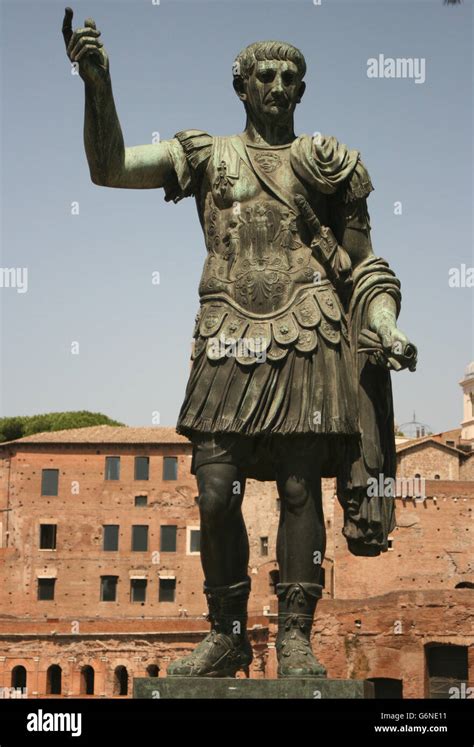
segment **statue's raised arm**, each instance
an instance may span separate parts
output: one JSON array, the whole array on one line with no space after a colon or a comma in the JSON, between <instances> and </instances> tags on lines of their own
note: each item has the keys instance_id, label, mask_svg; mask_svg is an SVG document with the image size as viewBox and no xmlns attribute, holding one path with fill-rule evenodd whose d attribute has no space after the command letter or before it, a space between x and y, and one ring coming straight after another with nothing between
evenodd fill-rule
<instances>
[{"instance_id":1,"label":"statue's raised arm","mask_svg":"<svg viewBox=\"0 0 474 747\"><path fill-rule=\"evenodd\" d=\"M92 181L96 184L102 186L137 189L146 189L162 187L173 177L173 165L166 142L129 147L125 147L121 128L115 106L112 89L108 56L100 39L101 33L96 27L95 21L90 18L86 19L83 28L72 29L73 10L66 7L62 28L67 54L71 62L78 64L79 74L85 85L85 108L84 143Z\"/></svg>"}]
</instances>

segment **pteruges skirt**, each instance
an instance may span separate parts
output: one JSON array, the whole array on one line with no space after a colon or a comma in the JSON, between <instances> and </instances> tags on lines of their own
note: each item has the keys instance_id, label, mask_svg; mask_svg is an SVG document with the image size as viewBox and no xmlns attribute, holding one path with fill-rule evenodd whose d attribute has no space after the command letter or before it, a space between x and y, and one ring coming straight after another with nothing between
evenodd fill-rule
<instances>
[{"instance_id":1,"label":"pteruges skirt","mask_svg":"<svg viewBox=\"0 0 474 747\"><path fill-rule=\"evenodd\" d=\"M337 475L335 450L341 457L360 435L355 382L349 345L344 336L336 346L319 337L316 351L305 353L291 348L283 361L265 361L248 366L240 364L233 355L216 361L208 358L204 348L194 360L176 427L177 432L186 436L196 445L202 443L206 434L233 434L246 441L251 438L256 450L253 461L262 461L260 468L249 471L247 476L267 480L274 479L274 469L264 464L269 454L268 446L273 437L280 442L281 436L310 437L307 443L314 442L315 448L320 448L323 439L325 447L331 442L332 467L324 469L324 475ZM193 453L193 465L197 456Z\"/></svg>"}]
</instances>

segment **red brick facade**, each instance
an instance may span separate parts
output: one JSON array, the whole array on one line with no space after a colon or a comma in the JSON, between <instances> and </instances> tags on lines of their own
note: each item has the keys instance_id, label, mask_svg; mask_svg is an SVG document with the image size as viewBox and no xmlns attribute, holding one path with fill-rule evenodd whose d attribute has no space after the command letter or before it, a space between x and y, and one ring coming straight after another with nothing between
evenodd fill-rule
<instances>
[{"instance_id":1,"label":"red brick facade","mask_svg":"<svg viewBox=\"0 0 474 747\"><path fill-rule=\"evenodd\" d=\"M104 427L53 434L43 434L0 446L0 556L4 571L0 599L0 688L23 683L21 666L26 669L28 696L130 696L132 677L145 676L156 666L163 677L169 660L190 651L208 629L200 556L196 546L199 517L195 479L190 473L191 445L168 428L134 429ZM390 550L379 558L357 558L349 554L341 532L342 511L334 494L334 481L324 480L325 519L328 537L324 597L318 607L313 630L314 646L330 677L380 678L398 683L405 696L425 697L430 691L428 647L449 644L463 648L472 669L474 571L473 540L474 483L463 470L472 459L458 449L428 441L399 449L399 474L427 476L425 501L397 499L397 527L392 534ZM273 591L277 570L275 550L279 508L274 484L249 481L243 508L250 541L249 574L253 580L249 609L249 628L255 652L250 677L275 677L276 600ZM115 549L104 549L104 526L118 526L107 539ZM148 480L134 471L147 465L135 458L148 457ZM120 457L120 473L114 474L118 462L107 462L110 471L106 475L106 457ZM48 596L54 583L54 599L38 599L38 587ZM111 587L101 585L101 577L116 578ZM115 601L101 601L108 588Z\"/></svg>"}]
</instances>

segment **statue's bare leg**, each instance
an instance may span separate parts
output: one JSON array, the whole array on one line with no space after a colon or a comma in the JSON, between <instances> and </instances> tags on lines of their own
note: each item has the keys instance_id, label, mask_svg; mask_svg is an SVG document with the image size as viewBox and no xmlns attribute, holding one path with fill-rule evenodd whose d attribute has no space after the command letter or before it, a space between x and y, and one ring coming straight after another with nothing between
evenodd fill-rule
<instances>
[{"instance_id":1,"label":"statue's bare leg","mask_svg":"<svg viewBox=\"0 0 474 747\"><path fill-rule=\"evenodd\" d=\"M191 654L172 663L168 668L168 676L234 676L239 669L248 669L253 657L252 650L247 634L247 605L250 592L250 578L248 574L249 546L248 537L241 509L245 485L240 468L236 464L220 463L207 463L197 468L196 475L199 492L199 505L201 520L201 560L205 578L204 587L209 609L208 619L211 623L211 631Z\"/></svg>"},{"instance_id":2,"label":"statue's bare leg","mask_svg":"<svg viewBox=\"0 0 474 747\"><path fill-rule=\"evenodd\" d=\"M280 500L280 518L277 539L277 556L280 572L280 582L302 581L319 584L320 578L320 568L324 557L326 545L326 536L322 503L320 467L317 461L309 459L304 455L298 456L292 449L286 458L282 453L277 474L277 484Z\"/></svg>"},{"instance_id":3,"label":"statue's bare leg","mask_svg":"<svg viewBox=\"0 0 474 747\"><path fill-rule=\"evenodd\" d=\"M277 585L278 605L278 631L276 645L278 660L278 676L283 677L326 676L326 670L314 656L310 641L313 617L317 602L321 596L320 571L325 552L326 540L322 502L320 466L315 458L293 448L288 441L289 448L282 453L278 463L277 483L281 504L281 510L277 541L277 558L280 569L280 581Z\"/></svg>"},{"instance_id":4,"label":"statue's bare leg","mask_svg":"<svg viewBox=\"0 0 474 747\"><path fill-rule=\"evenodd\" d=\"M206 581L210 586L218 586L239 582L247 577L249 557L249 541L241 509L245 487L245 481L239 468L232 464L217 464L205 464L198 468L196 475L199 493L199 506L201 521L201 561Z\"/></svg>"}]
</instances>

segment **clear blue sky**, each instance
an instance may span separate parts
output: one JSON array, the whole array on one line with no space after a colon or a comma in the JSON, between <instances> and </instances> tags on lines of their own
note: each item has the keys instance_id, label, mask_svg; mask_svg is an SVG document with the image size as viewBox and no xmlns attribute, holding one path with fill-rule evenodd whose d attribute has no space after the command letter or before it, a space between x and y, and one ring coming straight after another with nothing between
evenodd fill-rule
<instances>
[{"instance_id":1,"label":"clear blue sky","mask_svg":"<svg viewBox=\"0 0 474 747\"><path fill-rule=\"evenodd\" d=\"M116 103L127 146L149 142L155 130L168 139L181 129L194 128L221 135L242 131L245 113L231 86L232 61L241 48L258 39L286 39L304 52L308 66L306 94L296 113L296 132L331 134L361 152L376 187L369 200L375 252L388 260L402 281L403 307L398 324L420 347L418 372L392 375L397 422L409 421L413 411L436 430L455 427L461 419L461 393L458 383L473 353L473 289L448 287L449 268L472 264L472 2L450 8L440 0L373 0L369 2L325 0L317 7L309 0L216 2L164 0L157 7L149 0L68 0L75 12L74 26L93 16L109 54ZM197 290L205 249L192 198L176 205L165 203L161 190L137 191L104 189L91 183L83 147L83 83L71 74L60 31L66 1L2 1L2 81L1 104L2 190L2 267L28 267L28 293L2 288L2 415L81 409L101 411L130 425L150 425L153 411L161 412L161 424L175 425L188 375L191 332L198 303ZM426 82L421 85L409 79L368 79L367 58L378 56L426 58ZM72 217L69 205L78 200L81 214ZM401 200L404 214L394 216L393 203ZM161 285L151 284L152 271L161 273ZM71 354L72 341L80 342L80 355Z\"/></svg>"}]
</instances>

